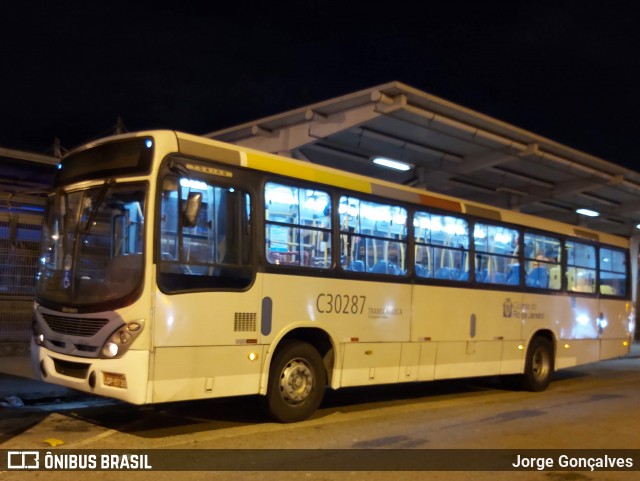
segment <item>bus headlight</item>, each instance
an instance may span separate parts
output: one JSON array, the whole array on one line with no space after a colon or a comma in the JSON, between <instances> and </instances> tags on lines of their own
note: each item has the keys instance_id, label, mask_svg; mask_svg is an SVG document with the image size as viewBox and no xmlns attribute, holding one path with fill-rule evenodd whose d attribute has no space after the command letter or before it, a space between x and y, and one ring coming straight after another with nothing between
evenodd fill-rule
<instances>
[{"instance_id":1,"label":"bus headlight","mask_svg":"<svg viewBox=\"0 0 640 481\"><path fill-rule=\"evenodd\" d=\"M129 347L138 336L143 329L142 321L134 321L119 328L110 336L103 346L101 352L101 358L118 358L125 354Z\"/></svg>"},{"instance_id":2,"label":"bus headlight","mask_svg":"<svg viewBox=\"0 0 640 481\"><path fill-rule=\"evenodd\" d=\"M42 332L41 332L36 320L34 316L32 323L32 331L33 339L36 345L41 346L44 344L44 336Z\"/></svg>"},{"instance_id":3,"label":"bus headlight","mask_svg":"<svg viewBox=\"0 0 640 481\"><path fill-rule=\"evenodd\" d=\"M113 358L117 356L119 350L118 345L112 342L107 342L104 346L102 351L103 357Z\"/></svg>"}]
</instances>

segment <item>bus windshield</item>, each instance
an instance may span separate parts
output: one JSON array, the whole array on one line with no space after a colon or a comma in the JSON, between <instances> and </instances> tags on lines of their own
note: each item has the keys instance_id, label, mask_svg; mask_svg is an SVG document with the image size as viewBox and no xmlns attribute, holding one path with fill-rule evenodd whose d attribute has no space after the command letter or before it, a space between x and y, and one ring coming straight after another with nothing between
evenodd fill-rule
<instances>
[{"instance_id":1,"label":"bus windshield","mask_svg":"<svg viewBox=\"0 0 640 481\"><path fill-rule=\"evenodd\" d=\"M67 191L60 189L50 196L45 223L43 227L43 241L36 286L38 298L42 302L74 308L100 307L106 303L123 305L133 300L141 285L143 268L144 213L147 185L143 183L114 183L106 180L102 185L83 190Z\"/></svg>"}]
</instances>

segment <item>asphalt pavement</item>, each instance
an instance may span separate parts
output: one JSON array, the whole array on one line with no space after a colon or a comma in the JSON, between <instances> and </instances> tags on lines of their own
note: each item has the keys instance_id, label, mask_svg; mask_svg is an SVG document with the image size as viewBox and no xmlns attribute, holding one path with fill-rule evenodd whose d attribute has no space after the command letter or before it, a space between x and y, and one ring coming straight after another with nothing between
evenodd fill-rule
<instances>
[{"instance_id":1,"label":"asphalt pavement","mask_svg":"<svg viewBox=\"0 0 640 481\"><path fill-rule=\"evenodd\" d=\"M13 343L8 349L6 345L0 356L0 409L16 407L22 407L26 404L39 403L49 400L53 401L57 400L61 401L79 395L77 391L56 385L37 380L32 369L28 343Z\"/></svg>"}]
</instances>

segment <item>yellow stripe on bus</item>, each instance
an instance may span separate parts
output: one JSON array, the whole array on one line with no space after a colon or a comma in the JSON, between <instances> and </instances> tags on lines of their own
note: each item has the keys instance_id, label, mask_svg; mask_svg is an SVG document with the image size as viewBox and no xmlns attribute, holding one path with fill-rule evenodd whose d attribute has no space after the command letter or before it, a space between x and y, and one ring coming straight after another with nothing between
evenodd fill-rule
<instances>
[{"instance_id":1,"label":"yellow stripe on bus","mask_svg":"<svg viewBox=\"0 0 640 481\"><path fill-rule=\"evenodd\" d=\"M372 189L371 183L367 181L340 174L339 172L333 172L318 168L312 165L308 166L297 162L283 162L276 158L272 157L261 156L251 152L247 152L247 167L255 169L279 174L300 179L329 185L366 193L371 193Z\"/></svg>"}]
</instances>

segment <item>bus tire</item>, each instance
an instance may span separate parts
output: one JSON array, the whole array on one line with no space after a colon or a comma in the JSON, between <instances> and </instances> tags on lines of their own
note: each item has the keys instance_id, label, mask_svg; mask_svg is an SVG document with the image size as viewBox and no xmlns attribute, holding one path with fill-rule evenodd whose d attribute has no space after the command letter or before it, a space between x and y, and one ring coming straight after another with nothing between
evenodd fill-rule
<instances>
[{"instance_id":1,"label":"bus tire","mask_svg":"<svg viewBox=\"0 0 640 481\"><path fill-rule=\"evenodd\" d=\"M309 417L319 406L322 400L326 386L326 375L322 358L316 349L308 343L292 340L285 340L276 352L270 367L268 386L265 401L266 409L271 418L278 422L287 423L300 421Z\"/></svg>"},{"instance_id":2,"label":"bus tire","mask_svg":"<svg viewBox=\"0 0 640 481\"><path fill-rule=\"evenodd\" d=\"M522 382L522 388L530 391L537 392L545 390L548 386L551 380L554 370L554 352L553 343L549 340L543 337L534 337L528 348L525 363L524 373L521 378Z\"/></svg>"}]
</instances>

